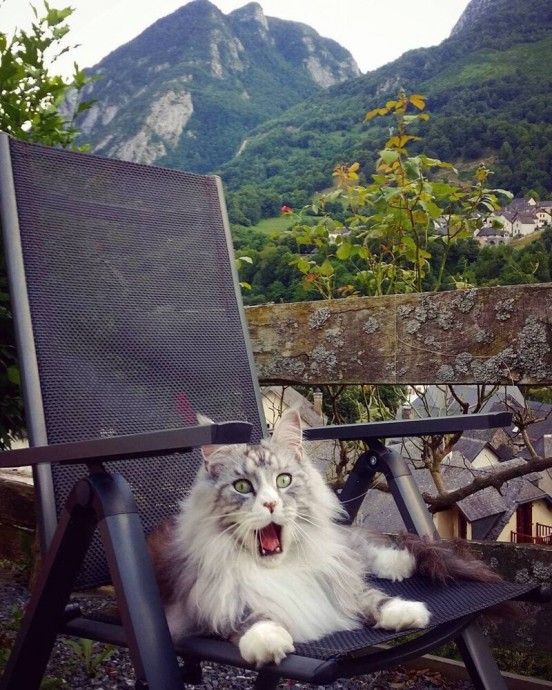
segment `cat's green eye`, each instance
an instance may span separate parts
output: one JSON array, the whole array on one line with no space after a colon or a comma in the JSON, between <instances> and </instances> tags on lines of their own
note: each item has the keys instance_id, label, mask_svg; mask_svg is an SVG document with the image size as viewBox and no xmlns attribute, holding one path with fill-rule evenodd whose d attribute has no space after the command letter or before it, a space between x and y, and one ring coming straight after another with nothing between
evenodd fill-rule
<instances>
[{"instance_id":1,"label":"cat's green eye","mask_svg":"<svg viewBox=\"0 0 552 690\"><path fill-rule=\"evenodd\" d=\"M283 474L278 475L276 479L276 483L278 488L286 488L290 485L292 480L292 476L290 474L286 473L281 473Z\"/></svg>"},{"instance_id":2,"label":"cat's green eye","mask_svg":"<svg viewBox=\"0 0 552 690\"><path fill-rule=\"evenodd\" d=\"M253 490L252 483L245 479L237 479L233 484L233 486L238 493L245 494L251 493Z\"/></svg>"}]
</instances>

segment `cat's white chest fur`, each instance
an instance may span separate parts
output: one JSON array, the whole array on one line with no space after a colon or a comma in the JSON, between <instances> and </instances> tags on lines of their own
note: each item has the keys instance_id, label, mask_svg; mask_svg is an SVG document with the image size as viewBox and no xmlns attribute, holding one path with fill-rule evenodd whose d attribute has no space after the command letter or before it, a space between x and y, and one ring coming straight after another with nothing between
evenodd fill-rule
<instances>
[{"instance_id":1,"label":"cat's white chest fur","mask_svg":"<svg viewBox=\"0 0 552 690\"><path fill-rule=\"evenodd\" d=\"M337 599L330 583L330 573L320 569L315 571L302 565L287 562L283 567L267 568L260 566L244 570L240 585L243 589L243 595L251 602L253 609L264 611L271 619L281 622L289 631L293 639L298 642L317 639L334 631L353 629L359 625L358 617L346 615Z\"/></svg>"}]
</instances>

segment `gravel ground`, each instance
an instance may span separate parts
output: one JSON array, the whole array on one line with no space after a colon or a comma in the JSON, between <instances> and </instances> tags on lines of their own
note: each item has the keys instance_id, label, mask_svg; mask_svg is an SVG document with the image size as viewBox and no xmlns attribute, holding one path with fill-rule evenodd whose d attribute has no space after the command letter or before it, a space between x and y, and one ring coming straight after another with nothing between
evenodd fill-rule
<instances>
[{"instance_id":1,"label":"gravel ground","mask_svg":"<svg viewBox=\"0 0 552 690\"><path fill-rule=\"evenodd\" d=\"M134 673L127 652L120 649L109 649L95 642L91 650L75 638L65 637L56 643L46 674L52 679L43 690L128 690L134 687ZM381 672L349 680L338 681L330 686L317 686L291 681L281 682L280 689L293 688L297 690L315 690L324 687L334 690L434 690L438 688L445 690L473 690L471 682L448 680L437 672L408 670L399 668L391 671ZM21 610L28 598L27 590L18 584L0 584L0 651L9 645L19 615L13 611ZM205 662L203 666L203 684L197 687L206 690L247 690L253 687L255 673ZM98 603L98 597L90 598L76 597L83 610Z\"/></svg>"}]
</instances>

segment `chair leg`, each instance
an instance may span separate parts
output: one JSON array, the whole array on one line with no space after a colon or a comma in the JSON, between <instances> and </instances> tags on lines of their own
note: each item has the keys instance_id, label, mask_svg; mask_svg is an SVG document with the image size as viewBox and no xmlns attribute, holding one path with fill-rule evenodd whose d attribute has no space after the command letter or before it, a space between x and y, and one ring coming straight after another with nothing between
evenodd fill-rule
<instances>
[{"instance_id":1,"label":"chair leg","mask_svg":"<svg viewBox=\"0 0 552 690\"><path fill-rule=\"evenodd\" d=\"M65 607L69 599L73 585L95 530L96 522L93 512L75 504L72 509L67 509L62 515L29 602L17 637L0 684L1 690L38 690L62 621Z\"/></svg>"},{"instance_id":2,"label":"chair leg","mask_svg":"<svg viewBox=\"0 0 552 690\"><path fill-rule=\"evenodd\" d=\"M137 508L128 483L121 476L99 471L77 483L69 498L23 620L22 625L0 685L0 690L38 690L56 637L63 623L64 610L80 567L90 544L95 528L99 527L105 549L132 661L136 671L137 687L152 690L181 690L183 684L176 655L167 624Z\"/></svg>"},{"instance_id":3,"label":"chair leg","mask_svg":"<svg viewBox=\"0 0 552 690\"><path fill-rule=\"evenodd\" d=\"M506 690L507 686L499 670L488 644L477 623L472 623L455 640L474 686L475 690Z\"/></svg>"},{"instance_id":4,"label":"chair leg","mask_svg":"<svg viewBox=\"0 0 552 690\"><path fill-rule=\"evenodd\" d=\"M426 535L438 540L439 536L418 488L406 463L400 454L376 441L372 441L369 446L375 454L377 463L385 474L391 491L408 530L422 536ZM486 640L476 623L472 623L455 639L476 690L506 690L506 685Z\"/></svg>"},{"instance_id":5,"label":"chair leg","mask_svg":"<svg viewBox=\"0 0 552 690\"><path fill-rule=\"evenodd\" d=\"M90 476L88 480L93 487L94 499L99 528L105 550L119 610L136 676L150 690L181 690L183 684L176 654L167 623L153 569L149 556L140 516L129 486L122 476L99 473Z\"/></svg>"},{"instance_id":6,"label":"chair leg","mask_svg":"<svg viewBox=\"0 0 552 690\"><path fill-rule=\"evenodd\" d=\"M279 676L276 676L272 673L260 671L257 676L254 686L254 690L276 690L281 680Z\"/></svg>"}]
</instances>

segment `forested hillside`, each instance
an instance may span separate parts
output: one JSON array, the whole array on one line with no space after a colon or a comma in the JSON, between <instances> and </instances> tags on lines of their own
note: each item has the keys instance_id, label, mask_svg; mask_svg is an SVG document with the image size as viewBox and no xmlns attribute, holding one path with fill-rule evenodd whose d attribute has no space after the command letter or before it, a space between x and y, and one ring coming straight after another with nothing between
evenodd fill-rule
<instances>
[{"instance_id":1,"label":"forested hillside","mask_svg":"<svg viewBox=\"0 0 552 690\"><path fill-rule=\"evenodd\" d=\"M386 125L363 122L364 114L387 98L396 96L399 88L425 94L432 118L420 127L425 153L456 163L461 171L473 170L482 159L494 171L493 184L510 190L517 195L533 190L546 197L552 188L552 102L548 96L552 88L552 4L547 0L493 0L484 3L474 0L450 37L436 47L409 51L397 60L373 72L329 89L292 108L281 117L265 123L248 135L238 156L220 169L229 191L232 216L236 222L256 222L258 217L269 214L280 202L296 206L306 203L313 193L331 185L331 172L337 163L356 160L367 173L387 135Z\"/></svg>"}]
</instances>

